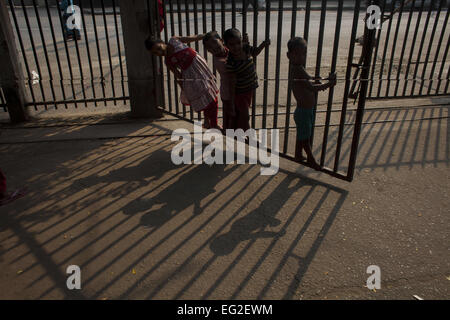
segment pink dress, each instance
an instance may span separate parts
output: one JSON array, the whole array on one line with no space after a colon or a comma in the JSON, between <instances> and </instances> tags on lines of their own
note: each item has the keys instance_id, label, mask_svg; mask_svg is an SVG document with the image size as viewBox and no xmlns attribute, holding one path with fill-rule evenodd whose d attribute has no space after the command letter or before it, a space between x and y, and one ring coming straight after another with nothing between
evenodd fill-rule
<instances>
[{"instance_id":1,"label":"pink dress","mask_svg":"<svg viewBox=\"0 0 450 320\"><path fill-rule=\"evenodd\" d=\"M215 77L209 69L205 60L194 50L175 38L171 38L169 44L173 46L175 50L173 54L166 57L165 63L169 66L180 69L182 76L182 88L180 96L181 103L191 106L194 110L198 112L203 110L209 106L217 100L217 95L219 91L215 81Z\"/></svg>"}]
</instances>

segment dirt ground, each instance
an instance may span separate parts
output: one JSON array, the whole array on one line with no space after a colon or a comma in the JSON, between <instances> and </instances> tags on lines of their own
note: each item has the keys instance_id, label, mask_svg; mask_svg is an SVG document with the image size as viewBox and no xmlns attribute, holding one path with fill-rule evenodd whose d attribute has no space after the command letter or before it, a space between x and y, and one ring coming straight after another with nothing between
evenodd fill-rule
<instances>
[{"instance_id":1,"label":"dirt ground","mask_svg":"<svg viewBox=\"0 0 450 320\"><path fill-rule=\"evenodd\" d=\"M347 183L281 158L279 173L273 176L260 176L260 165L174 165L171 161L171 131L179 127L192 128L191 124L168 117L157 121L129 120L116 116L92 116L85 118L45 119L19 126L0 125L0 164L8 179L9 189L27 186L28 195L0 209L0 299L414 299L413 294L428 299L450 299L449 227L450 137L449 104L444 98L439 105L430 101L414 108L366 111L354 182ZM368 290L366 268L375 264L381 269L381 290ZM67 290L68 265L78 265L81 269L81 290Z\"/></svg>"}]
</instances>

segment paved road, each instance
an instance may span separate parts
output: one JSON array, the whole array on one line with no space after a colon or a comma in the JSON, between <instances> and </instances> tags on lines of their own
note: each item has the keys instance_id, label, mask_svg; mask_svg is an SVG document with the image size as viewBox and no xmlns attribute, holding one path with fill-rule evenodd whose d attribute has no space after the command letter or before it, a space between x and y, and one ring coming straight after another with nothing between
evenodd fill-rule
<instances>
[{"instance_id":1,"label":"paved road","mask_svg":"<svg viewBox=\"0 0 450 320\"><path fill-rule=\"evenodd\" d=\"M282 160L280 172L274 176L261 176L259 165L173 165L170 159L172 130L180 126L192 127L184 121L169 119L151 122L109 118L67 119L29 124L24 127L2 127L0 150L3 171L7 174L11 188L27 186L29 191L26 197L0 209L0 288L0 299L301 299L413 299L414 294L426 299L448 299L450 295L448 247L449 239L449 125L447 100L446 105L367 112L363 128L355 180L350 184L313 172L294 163ZM67 265L80 265L82 272L82 290L66 290ZM368 265L378 265L381 269L381 290L369 290L366 286ZM352 132L345 130L343 152L348 155ZM397 118L411 121L382 121Z\"/></svg>"}]
</instances>

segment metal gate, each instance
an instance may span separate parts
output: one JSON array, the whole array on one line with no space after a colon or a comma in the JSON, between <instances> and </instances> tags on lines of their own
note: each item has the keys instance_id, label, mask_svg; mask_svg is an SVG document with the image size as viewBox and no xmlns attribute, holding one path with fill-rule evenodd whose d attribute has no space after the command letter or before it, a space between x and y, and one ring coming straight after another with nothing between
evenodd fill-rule
<instances>
[{"instance_id":1,"label":"metal gate","mask_svg":"<svg viewBox=\"0 0 450 320\"><path fill-rule=\"evenodd\" d=\"M81 21L80 38L69 39L64 36L65 30L65 22L62 17L62 9L59 5L59 0L28 1L20 0L8 0L10 11L10 17L14 30L21 64L24 68L28 105L35 108L56 109L61 106L68 107L120 105L127 104L128 96L128 91L124 49L120 20L117 4L118 0L109 0L110 6L106 8L104 0L93 2L93 0L73 1L79 10ZM6 112L6 106L3 95L0 94L4 109Z\"/></svg>"},{"instance_id":2,"label":"metal gate","mask_svg":"<svg viewBox=\"0 0 450 320\"><path fill-rule=\"evenodd\" d=\"M382 28L377 32L370 76L370 82L368 98L393 98L416 97L447 95L448 91L450 64L448 57L450 41L450 28L448 28L449 8L449 0L382 0L380 4L383 19ZM351 95L355 95L357 87L353 85Z\"/></svg>"},{"instance_id":3,"label":"metal gate","mask_svg":"<svg viewBox=\"0 0 450 320\"><path fill-rule=\"evenodd\" d=\"M186 1L166 0L164 14L166 27L160 37L167 41L174 35L192 35L215 30L222 34L227 28L235 27L248 34L251 43L256 46L264 40L270 38L272 43L271 47L258 57L256 62L260 85L256 92L251 110L251 127L256 129L265 128L276 128L280 130L280 156L293 160L296 139L295 124L292 118L294 109L289 78L289 64L286 56L288 39L300 35L308 41L308 54L307 69L317 80L327 77L330 72L338 72L338 83L336 87L318 96L314 140L314 153L324 172L338 178L352 181L365 102L365 93L360 96L357 108L347 108L350 90L353 83L361 84L358 89L365 92L368 86L367 81L359 82L360 77L368 78L370 60L364 59L357 64L354 57L360 57L367 46L374 47L370 41L376 33L365 28L366 7L356 0L349 6L348 1L341 0L335 1L266 1L266 6L263 10L250 7L242 12L242 1ZM179 102L177 85L167 68L164 72L165 80L165 111L173 115L192 121L200 116ZM213 71L212 58L201 43L195 43L193 48L204 56ZM357 35L366 32L366 46L356 46ZM363 71L356 79L352 79L353 71L359 69ZM364 56L370 56L372 51L368 50Z\"/></svg>"}]
</instances>

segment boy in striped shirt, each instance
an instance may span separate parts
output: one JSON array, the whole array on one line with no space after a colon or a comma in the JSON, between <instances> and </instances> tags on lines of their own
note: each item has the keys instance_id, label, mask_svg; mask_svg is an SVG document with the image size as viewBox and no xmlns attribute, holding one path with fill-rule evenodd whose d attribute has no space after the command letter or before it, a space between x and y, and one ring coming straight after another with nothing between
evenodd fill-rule
<instances>
[{"instance_id":1,"label":"boy in striped shirt","mask_svg":"<svg viewBox=\"0 0 450 320\"><path fill-rule=\"evenodd\" d=\"M231 99L232 103L232 109L231 111L235 118L234 129L242 129L245 131L250 128L249 121L249 110L255 90L258 86L258 78L254 61L258 55L262 52L262 50L270 45L270 40L263 41L256 49L247 43L243 43L240 31L234 28L225 31L223 37L225 45L229 50L226 66L227 70L234 75L231 87L232 95Z\"/></svg>"}]
</instances>

